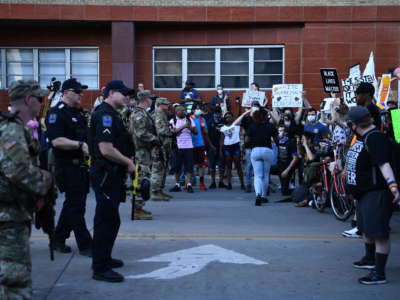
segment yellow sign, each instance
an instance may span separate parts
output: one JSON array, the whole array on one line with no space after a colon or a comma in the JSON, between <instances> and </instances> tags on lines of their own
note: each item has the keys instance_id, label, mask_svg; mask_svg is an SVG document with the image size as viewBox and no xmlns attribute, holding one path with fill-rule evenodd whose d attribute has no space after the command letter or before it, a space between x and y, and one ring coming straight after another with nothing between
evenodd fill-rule
<instances>
[{"instance_id":1,"label":"yellow sign","mask_svg":"<svg viewBox=\"0 0 400 300\"><path fill-rule=\"evenodd\" d=\"M379 88L378 95L378 103L377 105L382 109L384 109L386 107L386 103L389 96L390 89L391 75L389 74L384 74L383 73L382 78Z\"/></svg>"}]
</instances>

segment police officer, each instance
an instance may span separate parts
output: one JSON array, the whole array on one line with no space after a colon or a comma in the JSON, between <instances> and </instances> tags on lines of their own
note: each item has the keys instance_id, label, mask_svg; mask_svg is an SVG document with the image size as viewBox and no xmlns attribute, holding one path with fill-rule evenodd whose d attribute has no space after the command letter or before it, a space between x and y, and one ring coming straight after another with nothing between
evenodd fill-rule
<instances>
[{"instance_id":1,"label":"police officer","mask_svg":"<svg viewBox=\"0 0 400 300\"><path fill-rule=\"evenodd\" d=\"M89 190L89 183L88 170L86 164L86 158L88 157L87 132L87 124L86 119L79 108L83 91L87 86L81 84L76 78L72 78L65 81L62 85L62 99L57 105L49 110L46 120L47 132L54 153L56 168L55 175L58 186L61 192L65 192L65 199L56 228L54 238L56 250L62 253L71 253L71 248L64 243L68 237L73 230L80 254L86 256L91 256L92 252L92 238L87 228L84 216L86 204L86 197Z\"/></svg>"},{"instance_id":2,"label":"police officer","mask_svg":"<svg viewBox=\"0 0 400 300\"><path fill-rule=\"evenodd\" d=\"M120 202L124 201L126 195L125 184L126 171L133 176L135 176L135 167L132 160L128 153L133 146L131 142L131 136L124 126L123 122L118 111L125 105L128 95L134 93L134 90L127 88L122 81L116 80L109 82L103 92L105 100L97 107L92 116L92 120L90 130L90 150L92 159L91 170L91 180L97 202L94 220L93 253L93 279L98 280L112 282L120 282L124 280L123 276L111 269L124 266L122 260L112 258L111 255L113 246L117 236L120 224L119 207Z\"/></svg>"},{"instance_id":3,"label":"police officer","mask_svg":"<svg viewBox=\"0 0 400 300\"><path fill-rule=\"evenodd\" d=\"M11 114L0 112L0 239L1 243L0 252L0 299L32 299L31 261L29 247L29 239L32 214L38 199L46 195L52 183L50 172L40 169L37 165L40 146L38 140L32 134L35 129L24 127L28 122L33 120L38 116L43 98L48 94L48 90L42 90L38 82L31 80L21 80L11 83L8 92L12 105Z\"/></svg>"},{"instance_id":4,"label":"police officer","mask_svg":"<svg viewBox=\"0 0 400 300\"><path fill-rule=\"evenodd\" d=\"M152 158L158 158L158 160L163 159L161 154L160 141L157 135L154 122L147 109L151 107L153 94L152 96L149 90L145 90L137 93L137 105L130 117L130 132L132 132L135 145L135 161L139 166L138 183L142 190L145 185L145 181L150 180L151 174ZM152 220L152 213L143 209L146 199L144 199L135 201L135 219L146 220ZM156 186L152 185L152 191L155 191Z\"/></svg>"},{"instance_id":5,"label":"police officer","mask_svg":"<svg viewBox=\"0 0 400 300\"><path fill-rule=\"evenodd\" d=\"M152 194L151 196L153 201L169 201L173 196L164 193L163 190L165 186L167 171L166 167L167 163L170 159L172 154L172 143L173 133L169 123L167 115L169 106L171 103L165 98L157 98L155 105L155 110L152 115L155 125L157 135L162 145L162 152L163 160L160 159L160 157L153 157L151 180L152 186Z\"/></svg>"}]
</instances>

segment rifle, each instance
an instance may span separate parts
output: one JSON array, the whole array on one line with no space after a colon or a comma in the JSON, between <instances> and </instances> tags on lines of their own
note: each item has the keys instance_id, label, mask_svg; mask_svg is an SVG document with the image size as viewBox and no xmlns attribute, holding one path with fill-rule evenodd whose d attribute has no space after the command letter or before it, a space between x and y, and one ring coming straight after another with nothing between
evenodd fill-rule
<instances>
[{"instance_id":1,"label":"rifle","mask_svg":"<svg viewBox=\"0 0 400 300\"><path fill-rule=\"evenodd\" d=\"M43 232L47 234L49 238L49 243L50 257L51 261L54 261L54 246L55 217L55 211L54 207L56 203L57 196L58 196L53 177L53 183L49 191L45 197L44 196L43 202L38 201L38 210L35 214L35 227L38 229L42 228Z\"/></svg>"}]
</instances>

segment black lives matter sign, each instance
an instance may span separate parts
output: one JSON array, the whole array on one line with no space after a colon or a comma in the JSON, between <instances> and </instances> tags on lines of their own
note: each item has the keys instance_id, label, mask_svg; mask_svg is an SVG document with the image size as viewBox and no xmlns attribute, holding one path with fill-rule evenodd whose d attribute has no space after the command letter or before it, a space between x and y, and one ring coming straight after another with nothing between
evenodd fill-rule
<instances>
[{"instance_id":1,"label":"black lives matter sign","mask_svg":"<svg viewBox=\"0 0 400 300\"><path fill-rule=\"evenodd\" d=\"M322 79L323 86L326 93L340 93L340 85L338 77L337 70L335 69L322 69L321 67L320 71Z\"/></svg>"}]
</instances>

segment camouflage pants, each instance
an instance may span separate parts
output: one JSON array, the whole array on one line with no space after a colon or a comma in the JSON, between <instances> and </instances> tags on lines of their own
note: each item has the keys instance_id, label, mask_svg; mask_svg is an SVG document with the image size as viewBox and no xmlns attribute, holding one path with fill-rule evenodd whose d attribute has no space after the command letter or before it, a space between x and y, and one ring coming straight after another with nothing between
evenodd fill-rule
<instances>
[{"instance_id":1,"label":"camouflage pants","mask_svg":"<svg viewBox=\"0 0 400 300\"><path fill-rule=\"evenodd\" d=\"M161 191L165 187L166 175L166 170L164 162L158 159L158 160L154 159L152 163L151 176L151 191L154 192Z\"/></svg>"},{"instance_id":2,"label":"camouflage pants","mask_svg":"<svg viewBox=\"0 0 400 300\"><path fill-rule=\"evenodd\" d=\"M151 180L151 152L146 149L137 149L136 151L135 160L138 165L139 168L138 173L138 187L142 187L142 181L147 178L149 180ZM140 209L144 207L146 202L142 199L137 199L135 202L135 207Z\"/></svg>"},{"instance_id":3,"label":"camouflage pants","mask_svg":"<svg viewBox=\"0 0 400 300\"><path fill-rule=\"evenodd\" d=\"M26 300L31 299L32 295L31 264L29 244L30 225L22 223L0 223L0 299L11 300Z\"/></svg>"}]
</instances>

